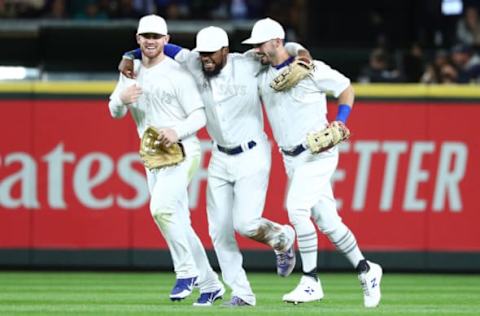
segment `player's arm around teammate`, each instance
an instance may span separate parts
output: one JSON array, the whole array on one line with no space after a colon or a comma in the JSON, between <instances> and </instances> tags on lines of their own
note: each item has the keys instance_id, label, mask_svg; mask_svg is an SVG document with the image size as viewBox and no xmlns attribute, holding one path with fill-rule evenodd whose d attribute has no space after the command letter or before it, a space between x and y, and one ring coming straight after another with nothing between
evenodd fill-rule
<instances>
[{"instance_id":1,"label":"player's arm around teammate","mask_svg":"<svg viewBox=\"0 0 480 316\"><path fill-rule=\"evenodd\" d=\"M262 68L253 51L243 54L229 53L228 44L228 37L225 31L217 27L206 27L197 34L197 47L191 51L171 45L166 47L165 52L186 67L195 77L206 105L207 121L207 129L213 140L212 156L208 170L207 207L209 230L225 282L233 289L231 304L237 306L242 304L255 305L255 298L242 265L242 257L235 238L235 231L246 237L268 245L275 250L277 259L277 273L283 276L289 275L295 264L295 255L293 251L294 231L289 225L283 226L262 217L268 183L271 161L270 145L263 130L263 121L257 85L257 74ZM303 47L297 44L292 44L288 46L292 55L300 54ZM129 76L134 72L125 68L128 63L124 58L119 69Z\"/></svg>"}]
</instances>

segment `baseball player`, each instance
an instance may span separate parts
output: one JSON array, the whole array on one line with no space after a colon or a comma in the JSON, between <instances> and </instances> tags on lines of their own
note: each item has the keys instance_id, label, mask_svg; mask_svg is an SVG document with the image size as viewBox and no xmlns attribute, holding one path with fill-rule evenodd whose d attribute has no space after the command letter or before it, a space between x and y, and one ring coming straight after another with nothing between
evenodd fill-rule
<instances>
[{"instance_id":1,"label":"baseball player","mask_svg":"<svg viewBox=\"0 0 480 316\"><path fill-rule=\"evenodd\" d=\"M210 26L199 31L196 38L196 48L192 51L169 44L164 51L186 67L193 75L197 83L206 106L207 130L213 141L212 155L208 169L207 206L209 229L225 283L232 289L232 297L229 303L232 306L255 305L256 299L242 265L242 256L235 238L235 231L246 237L268 245L275 250L277 261L277 273L282 276L288 276L293 270L295 263L295 254L293 248L295 233L291 226L278 224L262 217L271 163L271 149L263 127L263 118L257 84L257 74L262 67L251 51L244 54L229 53L229 40L226 32L221 28ZM290 42L287 47L292 55L298 54L303 47ZM133 73L120 65L121 70L128 74Z\"/></svg>"},{"instance_id":2,"label":"baseball player","mask_svg":"<svg viewBox=\"0 0 480 316\"><path fill-rule=\"evenodd\" d=\"M199 166L200 154L200 144L195 134L206 122L204 106L192 76L177 63L164 55L163 50L169 39L166 23L163 18L155 15L150 15L140 18L136 38L141 50L142 60L135 62L135 71L138 75L136 80L128 79L122 74L110 98L109 107L112 118L123 118L129 110L136 124L140 138L148 126L156 128L159 134L158 141L168 146L181 141L185 152L185 160L176 166L151 171L146 169L148 186L151 197L150 204L150 211L154 220L167 243L172 257L177 280L170 294L170 300L181 300L190 295L196 282L199 286L201 294L199 299L200 303L204 296L214 296L221 297L225 291L224 286L219 282L218 277L209 264L205 251L198 237L191 226L188 204L187 188L192 176Z\"/></svg>"},{"instance_id":3,"label":"baseball player","mask_svg":"<svg viewBox=\"0 0 480 316\"><path fill-rule=\"evenodd\" d=\"M287 207L289 219L296 231L299 250L302 261L303 275L297 287L282 297L284 301L293 303L314 301L322 299L324 295L317 273L317 234L311 218L342 254L344 254L359 274L359 279L363 288L365 307L376 307L381 300L380 283L383 269L377 264L367 261L362 254L352 233L338 215L330 181L338 162L338 149L334 147L319 154L312 154L305 144L307 133L324 129L328 124L326 117L326 92L331 93L338 98L339 105L336 120L345 123L353 106L354 92L349 79L320 61L314 61L315 68L309 77L301 81L294 87L285 91L277 92L270 85L273 79L277 77L293 60L286 51L283 42L285 35L283 27L277 21L267 18L258 21L253 28L250 37L242 43L252 45L263 64L271 65L259 75L259 88L273 132L274 137L281 151L289 182L287 197Z\"/></svg>"}]
</instances>

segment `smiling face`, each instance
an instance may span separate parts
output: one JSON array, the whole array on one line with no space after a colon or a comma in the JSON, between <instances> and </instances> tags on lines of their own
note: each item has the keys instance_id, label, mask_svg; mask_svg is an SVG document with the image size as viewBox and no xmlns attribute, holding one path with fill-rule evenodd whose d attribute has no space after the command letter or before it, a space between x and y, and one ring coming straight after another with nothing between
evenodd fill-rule
<instances>
[{"instance_id":1,"label":"smiling face","mask_svg":"<svg viewBox=\"0 0 480 316\"><path fill-rule=\"evenodd\" d=\"M137 35L137 42L139 45L143 55L148 58L153 59L163 54L164 46L168 43L169 37L168 35L164 35L153 33L145 33Z\"/></svg>"},{"instance_id":2,"label":"smiling face","mask_svg":"<svg viewBox=\"0 0 480 316\"><path fill-rule=\"evenodd\" d=\"M260 44L257 44L253 45L256 56L259 58L260 62L264 65L268 65L272 63L272 59L274 59L277 55L277 49L278 45L277 41L279 40L273 39L275 40L270 40Z\"/></svg>"},{"instance_id":3,"label":"smiling face","mask_svg":"<svg viewBox=\"0 0 480 316\"><path fill-rule=\"evenodd\" d=\"M224 47L219 50L214 52L199 52L200 56L200 60L202 64L202 70L206 77L212 77L218 75L227 62L227 58L229 51L228 47Z\"/></svg>"}]
</instances>

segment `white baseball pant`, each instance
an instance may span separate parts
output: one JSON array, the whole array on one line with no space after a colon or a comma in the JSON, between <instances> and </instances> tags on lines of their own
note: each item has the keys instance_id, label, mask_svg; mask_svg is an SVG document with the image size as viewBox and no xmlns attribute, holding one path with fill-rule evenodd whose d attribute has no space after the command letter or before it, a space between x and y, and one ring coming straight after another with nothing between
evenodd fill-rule
<instances>
[{"instance_id":1,"label":"white baseball pant","mask_svg":"<svg viewBox=\"0 0 480 316\"><path fill-rule=\"evenodd\" d=\"M330 181L338 163L338 149L335 147L321 154L311 154L308 150L295 157L283 155L284 162L289 180L289 187L287 197L287 207L289 218L297 233L297 239L304 272L310 271L317 266L318 240L315 228L311 220L312 216L322 233L326 234L339 251L343 253L355 267L363 257L357 245L356 239L350 230L343 222L336 209L336 204Z\"/></svg>"},{"instance_id":2,"label":"white baseball pant","mask_svg":"<svg viewBox=\"0 0 480 316\"><path fill-rule=\"evenodd\" d=\"M232 289L232 295L237 296L252 305L256 305L256 299L248 280L245 271L242 266L243 259L235 237L235 231L249 238L256 233L259 227L268 222L278 227L281 226L262 218L264 207L271 163L271 151L269 141L265 138L257 141L257 145L251 149L236 155L229 155L221 152L214 146L208 170L207 201L207 208L209 227L209 231L220 266L224 282Z\"/></svg>"},{"instance_id":3,"label":"white baseball pant","mask_svg":"<svg viewBox=\"0 0 480 316\"><path fill-rule=\"evenodd\" d=\"M200 292L211 292L220 288L218 277L211 267L203 246L200 240L191 225L190 216L190 212L188 208L188 193L187 188L192 176L199 167L200 155L198 150L187 154L185 161L176 166L166 168L152 172L147 170L147 178L149 189L151 195L150 210L156 224L166 241L171 254L175 272L178 279L198 276L197 282L200 288Z\"/></svg>"}]
</instances>

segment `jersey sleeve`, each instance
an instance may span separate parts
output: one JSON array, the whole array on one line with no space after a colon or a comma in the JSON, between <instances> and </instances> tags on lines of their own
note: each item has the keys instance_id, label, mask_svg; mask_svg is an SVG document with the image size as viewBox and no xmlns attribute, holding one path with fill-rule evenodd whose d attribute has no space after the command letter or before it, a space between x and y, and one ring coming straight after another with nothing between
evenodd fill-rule
<instances>
[{"instance_id":1,"label":"jersey sleeve","mask_svg":"<svg viewBox=\"0 0 480 316\"><path fill-rule=\"evenodd\" d=\"M313 74L313 79L317 87L322 91L327 93L331 93L336 99L350 84L350 80L345 76L336 70L331 68L331 67L320 61L314 61L315 67Z\"/></svg>"},{"instance_id":2,"label":"jersey sleeve","mask_svg":"<svg viewBox=\"0 0 480 316\"><path fill-rule=\"evenodd\" d=\"M124 89L128 87L137 83L135 79L131 79L127 77L120 73L119 78L113 92L112 93L109 98L109 107L111 116L115 118L120 118L126 115L128 111L128 109L126 105L121 102L120 96ZM135 73L138 73L140 66L140 60L134 60L134 69Z\"/></svg>"},{"instance_id":3,"label":"jersey sleeve","mask_svg":"<svg viewBox=\"0 0 480 316\"><path fill-rule=\"evenodd\" d=\"M200 95L200 93L194 80L191 74L185 71L177 79L181 80L177 86L177 97L181 106L184 110L187 115L190 115L194 111L201 108L204 108L204 105Z\"/></svg>"},{"instance_id":4,"label":"jersey sleeve","mask_svg":"<svg viewBox=\"0 0 480 316\"><path fill-rule=\"evenodd\" d=\"M164 47L164 54L173 59L175 59L176 55L183 49L182 47L177 45L168 43Z\"/></svg>"},{"instance_id":5,"label":"jersey sleeve","mask_svg":"<svg viewBox=\"0 0 480 316\"><path fill-rule=\"evenodd\" d=\"M132 51L134 58L135 59L141 59L142 57L142 53L140 48L138 48Z\"/></svg>"},{"instance_id":6,"label":"jersey sleeve","mask_svg":"<svg viewBox=\"0 0 480 316\"><path fill-rule=\"evenodd\" d=\"M294 42L287 42L284 46L290 56L297 56L299 51L302 50L306 50L301 44Z\"/></svg>"},{"instance_id":7,"label":"jersey sleeve","mask_svg":"<svg viewBox=\"0 0 480 316\"><path fill-rule=\"evenodd\" d=\"M190 55L194 53L189 50L180 46L172 44L167 44L164 49L164 53L169 57L181 64L186 64L191 57Z\"/></svg>"},{"instance_id":8,"label":"jersey sleeve","mask_svg":"<svg viewBox=\"0 0 480 316\"><path fill-rule=\"evenodd\" d=\"M234 53L231 54L234 55L242 56L242 57L247 63L248 67L250 67L253 74L257 74L262 70L266 67L265 66L261 64L260 60L258 58L255 53L253 49L250 49L242 54Z\"/></svg>"},{"instance_id":9,"label":"jersey sleeve","mask_svg":"<svg viewBox=\"0 0 480 316\"><path fill-rule=\"evenodd\" d=\"M109 104L108 104L111 116L114 118L122 118L127 114L128 110L127 105L123 104L120 98L120 95L124 89L128 87L129 79L124 76L125 75L120 74L119 79L114 90L109 98Z\"/></svg>"}]
</instances>

